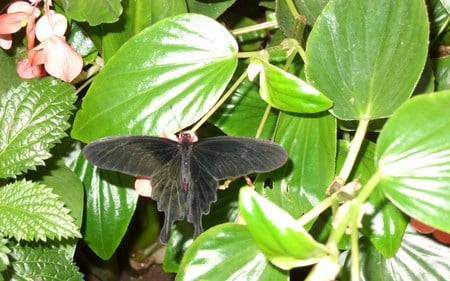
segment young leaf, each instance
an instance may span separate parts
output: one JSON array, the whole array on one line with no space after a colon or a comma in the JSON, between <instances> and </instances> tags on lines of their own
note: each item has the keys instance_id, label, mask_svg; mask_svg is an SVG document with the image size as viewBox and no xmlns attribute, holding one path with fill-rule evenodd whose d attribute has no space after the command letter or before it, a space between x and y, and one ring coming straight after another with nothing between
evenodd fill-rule
<instances>
[{"instance_id":1,"label":"young leaf","mask_svg":"<svg viewBox=\"0 0 450 281\"><path fill-rule=\"evenodd\" d=\"M307 61L306 70L306 75L309 82L333 101L334 105L331 112L340 119L349 120L372 119L388 117L404 102L409 98L419 78L426 61L428 49L429 28L425 3L421 0L401 1L382 0L378 1L354 0L331 0L317 20L309 37L306 50Z\"/></svg>"},{"instance_id":2,"label":"young leaf","mask_svg":"<svg viewBox=\"0 0 450 281\"><path fill-rule=\"evenodd\" d=\"M286 212L270 201L246 187L242 187L240 193L239 204L242 215L247 224L248 229L258 246L267 258L278 267L285 269L291 269L295 267L310 265L315 263L322 257L326 256L329 252L325 246L315 241L313 237L292 217Z\"/></svg>"},{"instance_id":3,"label":"young leaf","mask_svg":"<svg viewBox=\"0 0 450 281\"><path fill-rule=\"evenodd\" d=\"M381 132L378 141L376 156L378 167L381 177L380 186L388 198L399 208L407 214L426 224L450 233L450 190L449 186L450 178L450 116L447 111L450 103L450 90L431 94L416 96L400 107L388 121Z\"/></svg>"},{"instance_id":4,"label":"young leaf","mask_svg":"<svg viewBox=\"0 0 450 281\"><path fill-rule=\"evenodd\" d=\"M76 97L73 93L74 89L70 84L59 82L53 79L47 78L42 79L32 80L22 83L18 86L11 89L0 96L0 178L14 177L29 169L35 169L35 166L44 164L43 160L48 159L51 155L49 151L60 139L66 135L65 130L70 126L67 121L73 108Z\"/></svg>"},{"instance_id":5,"label":"young leaf","mask_svg":"<svg viewBox=\"0 0 450 281\"><path fill-rule=\"evenodd\" d=\"M80 281L84 280L83 277L78 268L66 254L66 252L57 248L48 248L37 246L32 247L28 246L14 246L10 254L11 258L11 265L5 273L6 276L6 280L37 280L62 281L60 280Z\"/></svg>"},{"instance_id":6,"label":"young leaf","mask_svg":"<svg viewBox=\"0 0 450 281\"><path fill-rule=\"evenodd\" d=\"M53 193L51 189L33 182L23 180L9 184L0 189L0 229L6 237L14 237L17 241L24 240L30 241L35 240L59 239L73 237L81 237L72 217L68 214L70 211L64 207L58 196Z\"/></svg>"},{"instance_id":7,"label":"young leaf","mask_svg":"<svg viewBox=\"0 0 450 281\"><path fill-rule=\"evenodd\" d=\"M325 96L313 87L299 78L265 61L254 58L249 66L249 76L251 81L259 72L260 78L260 94L263 100L275 108L285 111L300 113L314 113L324 111L328 109L332 106L332 101Z\"/></svg>"},{"instance_id":8,"label":"young leaf","mask_svg":"<svg viewBox=\"0 0 450 281\"><path fill-rule=\"evenodd\" d=\"M180 281L195 280L249 280L272 281L285 281L289 280L289 274L271 264L264 256L258 248L245 226L236 224L226 223L209 229L197 238L188 249L183 257L176 279Z\"/></svg>"},{"instance_id":9,"label":"young leaf","mask_svg":"<svg viewBox=\"0 0 450 281\"><path fill-rule=\"evenodd\" d=\"M108 62L102 71L95 79L83 101L82 108L76 115L72 132L74 138L87 142L106 136L114 135L135 134L157 135L163 131L177 131L194 123L212 107L220 96L231 78L237 64L237 43L228 31L217 22L207 17L195 14L184 14L162 20L144 30L125 43Z\"/></svg>"}]
</instances>

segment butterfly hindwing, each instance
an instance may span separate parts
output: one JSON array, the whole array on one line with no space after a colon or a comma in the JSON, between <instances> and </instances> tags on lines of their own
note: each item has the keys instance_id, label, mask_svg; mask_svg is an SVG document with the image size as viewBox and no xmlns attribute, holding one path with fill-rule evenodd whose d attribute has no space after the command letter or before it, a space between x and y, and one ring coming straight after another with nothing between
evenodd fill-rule
<instances>
[{"instance_id":1,"label":"butterfly hindwing","mask_svg":"<svg viewBox=\"0 0 450 281\"><path fill-rule=\"evenodd\" d=\"M216 137L204 139L194 143L193 150L193 157L199 164L205 170L211 175L217 179L223 179L236 177L258 172L267 172L278 168L287 161L288 155L282 147L275 143L263 140L240 137L230 137Z\"/></svg>"}]
</instances>

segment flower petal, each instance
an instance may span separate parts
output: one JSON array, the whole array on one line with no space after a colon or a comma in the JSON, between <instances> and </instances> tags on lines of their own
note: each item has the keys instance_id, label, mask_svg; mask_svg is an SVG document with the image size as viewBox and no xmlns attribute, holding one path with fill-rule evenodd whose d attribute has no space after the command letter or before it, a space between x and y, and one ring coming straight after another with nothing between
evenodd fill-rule
<instances>
[{"instance_id":1,"label":"flower petal","mask_svg":"<svg viewBox=\"0 0 450 281\"><path fill-rule=\"evenodd\" d=\"M10 49L12 45L12 36L9 34L0 34L0 47L7 50L8 49Z\"/></svg>"},{"instance_id":2,"label":"flower petal","mask_svg":"<svg viewBox=\"0 0 450 281\"><path fill-rule=\"evenodd\" d=\"M27 13L23 12L18 12L16 13L8 14L4 14L0 15L0 34L11 34L16 32L26 25L29 16Z\"/></svg>"},{"instance_id":3,"label":"flower petal","mask_svg":"<svg viewBox=\"0 0 450 281\"><path fill-rule=\"evenodd\" d=\"M63 81L70 82L80 74L83 65L83 61L80 55L71 47L67 44L64 37L57 36L53 36L43 41L43 48L45 55L45 63L44 63L46 71L51 75L58 78L62 79Z\"/></svg>"},{"instance_id":4,"label":"flower petal","mask_svg":"<svg viewBox=\"0 0 450 281\"><path fill-rule=\"evenodd\" d=\"M31 65L28 60L29 59L26 59L19 62L18 62L16 70L20 77L25 79L29 79L37 77L41 77L47 75L47 73L44 68L43 65L31 66Z\"/></svg>"},{"instance_id":5,"label":"flower petal","mask_svg":"<svg viewBox=\"0 0 450 281\"><path fill-rule=\"evenodd\" d=\"M42 43L46 39L52 36L63 36L67 29L67 21L64 15L55 12L51 10L38 20L36 24L36 36Z\"/></svg>"}]
</instances>

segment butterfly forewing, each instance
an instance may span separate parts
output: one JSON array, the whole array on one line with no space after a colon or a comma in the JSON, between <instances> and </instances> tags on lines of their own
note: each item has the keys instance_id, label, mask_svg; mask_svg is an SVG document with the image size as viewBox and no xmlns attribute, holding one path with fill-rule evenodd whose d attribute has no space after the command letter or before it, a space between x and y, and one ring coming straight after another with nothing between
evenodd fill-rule
<instances>
[{"instance_id":1,"label":"butterfly forewing","mask_svg":"<svg viewBox=\"0 0 450 281\"><path fill-rule=\"evenodd\" d=\"M179 152L176 142L162 138L147 136L119 136L103 138L95 141L85 146L83 152L87 160L101 168L117 171L134 176L138 176L152 178L155 173L159 173L163 166L176 157Z\"/></svg>"},{"instance_id":2,"label":"butterfly forewing","mask_svg":"<svg viewBox=\"0 0 450 281\"><path fill-rule=\"evenodd\" d=\"M288 156L286 152L282 147L275 143L263 140L239 137L214 137L201 140L193 145L193 157L199 164L205 170L211 175L217 179L224 179L246 175L251 173L271 171L283 165L287 160Z\"/></svg>"}]
</instances>

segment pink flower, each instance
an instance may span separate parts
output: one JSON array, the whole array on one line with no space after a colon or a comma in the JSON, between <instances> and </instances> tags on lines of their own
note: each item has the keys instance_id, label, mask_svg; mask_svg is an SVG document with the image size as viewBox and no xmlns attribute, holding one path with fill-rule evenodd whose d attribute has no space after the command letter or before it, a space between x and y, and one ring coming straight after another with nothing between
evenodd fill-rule
<instances>
[{"instance_id":1,"label":"pink flower","mask_svg":"<svg viewBox=\"0 0 450 281\"><path fill-rule=\"evenodd\" d=\"M28 55L31 67L32 66L43 64L46 71L53 76L61 79L64 81L69 82L78 76L82 69L83 63L81 56L70 46L67 43L64 36L63 36L67 28L67 22L65 17L61 14L54 13L53 11L50 11L39 19L36 25L36 36L41 43L33 49L29 50Z\"/></svg>"},{"instance_id":2,"label":"pink flower","mask_svg":"<svg viewBox=\"0 0 450 281\"><path fill-rule=\"evenodd\" d=\"M27 25L34 25L35 19L40 15L40 11L29 3L24 1L18 1L11 4L8 8L6 14L0 15L0 47L7 49L11 48L12 44L11 35ZM34 34L32 37L34 43ZM30 40L30 37L27 38Z\"/></svg>"},{"instance_id":3,"label":"pink flower","mask_svg":"<svg viewBox=\"0 0 450 281\"><path fill-rule=\"evenodd\" d=\"M47 75L47 73L44 68L43 65L31 66L28 59L26 59L19 62L18 61L17 67L17 71L22 78L29 79L37 77L42 77Z\"/></svg>"}]
</instances>

